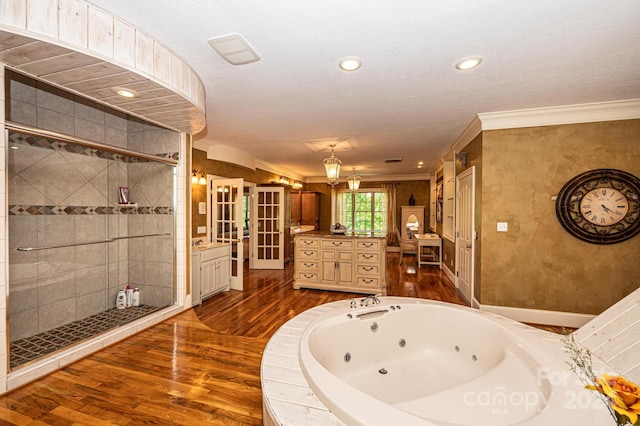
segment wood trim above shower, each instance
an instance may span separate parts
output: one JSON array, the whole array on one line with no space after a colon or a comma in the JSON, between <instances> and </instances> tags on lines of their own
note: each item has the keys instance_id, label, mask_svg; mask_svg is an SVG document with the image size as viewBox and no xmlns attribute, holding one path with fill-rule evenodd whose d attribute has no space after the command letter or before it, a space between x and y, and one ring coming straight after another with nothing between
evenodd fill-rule
<instances>
[{"instance_id":1,"label":"wood trim above shower","mask_svg":"<svg viewBox=\"0 0 640 426\"><path fill-rule=\"evenodd\" d=\"M5 3L0 19L0 60L11 69L140 118L185 133L196 134L205 127L205 96L203 84L191 67L172 51L137 28L84 1L72 0L47 0L51 7L43 7L42 2L28 2L24 0L14 0ZM133 98L124 98L114 93L112 88L116 86L134 90L139 96Z\"/></svg>"}]
</instances>

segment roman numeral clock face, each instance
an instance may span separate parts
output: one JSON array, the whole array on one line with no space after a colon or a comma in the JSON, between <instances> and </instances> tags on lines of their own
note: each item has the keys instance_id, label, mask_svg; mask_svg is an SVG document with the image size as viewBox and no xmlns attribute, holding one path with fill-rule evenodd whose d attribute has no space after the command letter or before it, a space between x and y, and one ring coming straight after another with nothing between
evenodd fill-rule
<instances>
[{"instance_id":1,"label":"roman numeral clock face","mask_svg":"<svg viewBox=\"0 0 640 426\"><path fill-rule=\"evenodd\" d=\"M586 172L573 178L565 184L558 195L556 203L556 214L561 224L570 234L587 242L602 244L609 244L624 241L634 236L640 232L640 180L634 176L623 171L612 169L600 169Z\"/></svg>"}]
</instances>

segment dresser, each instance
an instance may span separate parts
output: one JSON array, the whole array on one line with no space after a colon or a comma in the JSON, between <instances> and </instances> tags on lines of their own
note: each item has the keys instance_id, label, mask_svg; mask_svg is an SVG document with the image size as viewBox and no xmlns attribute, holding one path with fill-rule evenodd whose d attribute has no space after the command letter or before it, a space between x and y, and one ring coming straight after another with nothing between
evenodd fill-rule
<instances>
[{"instance_id":1,"label":"dresser","mask_svg":"<svg viewBox=\"0 0 640 426\"><path fill-rule=\"evenodd\" d=\"M361 293L386 295L387 291L386 278L386 239L382 237L361 236L353 235L334 235L329 233L312 231L294 236L295 251L294 278L293 289L307 288Z\"/></svg>"}]
</instances>

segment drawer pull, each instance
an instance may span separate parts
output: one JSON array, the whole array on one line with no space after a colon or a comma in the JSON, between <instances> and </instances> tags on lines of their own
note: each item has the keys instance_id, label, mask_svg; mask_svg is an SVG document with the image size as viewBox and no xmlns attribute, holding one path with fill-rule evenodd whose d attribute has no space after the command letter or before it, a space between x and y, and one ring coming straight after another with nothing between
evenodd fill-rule
<instances>
[{"instance_id":1,"label":"drawer pull","mask_svg":"<svg viewBox=\"0 0 640 426\"><path fill-rule=\"evenodd\" d=\"M374 255L363 255L362 254L363 258L367 259L370 259L374 257Z\"/></svg>"},{"instance_id":2,"label":"drawer pull","mask_svg":"<svg viewBox=\"0 0 640 426\"><path fill-rule=\"evenodd\" d=\"M305 274L304 273L304 277L308 279L315 277L313 276L315 275Z\"/></svg>"},{"instance_id":3,"label":"drawer pull","mask_svg":"<svg viewBox=\"0 0 640 426\"><path fill-rule=\"evenodd\" d=\"M311 263L306 263L305 261L304 265L307 267L311 267L315 264Z\"/></svg>"},{"instance_id":4,"label":"drawer pull","mask_svg":"<svg viewBox=\"0 0 640 426\"><path fill-rule=\"evenodd\" d=\"M341 246L342 244L342 242L335 242L335 241L331 243L335 246Z\"/></svg>"},{"instance_id":5,"label":"drawer pull","mask_svg":"<svg viewBox=\"0 0 640 426\"><path fill-rule=\"evenodd\" d=\"M375 245L372 243L363 243L363 246L369 248L369 247L373 247Z\"/></svg>"},{"instance_id":6,"label":"drawer pull","mask_svg":"<svg viewBox=\"0 0 640 426\"><path fill-rule=\"evenodd\" d=\"M371 279L363 279L363 282L366 284L370 284L374 281Z\"/></svg>"},{"instance_id":7,"label":"drawer pull","mask_svg":"<svg viewBox=\"0 0 640 426\"><path fill-rule=\"evenodd\" d=\"M304 253L306 256L310 256L314 254L314 252L304 251Z\"/></svg>"},{"instance_id":8,"label":"drawer pull","mask_svg":"<svg viewBox=\"0 0 640 426\"><path fill-rule=\"evenodd\" d=\"M374 268L372 267L363 267L363 270L369 272L374 270Z\"/></svg>"}]
</instances>

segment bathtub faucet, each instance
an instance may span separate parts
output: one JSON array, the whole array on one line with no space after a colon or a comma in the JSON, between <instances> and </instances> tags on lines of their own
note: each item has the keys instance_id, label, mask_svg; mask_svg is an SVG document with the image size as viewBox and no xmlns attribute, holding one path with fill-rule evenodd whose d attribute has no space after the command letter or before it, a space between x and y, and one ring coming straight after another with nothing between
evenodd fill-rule
<instances>
[{"instance_id":1,"label":"bathtub faucet","mask_svg":"<svg viewBox=\"0 0 640 426\"><path fill-rule=\"evenodd\" d=\"M360 305L365 307L368 306L369 302L372 302L372 304L380 304L381 302L377 295L370 295L363 299L362 298Z\"/></svg>"}]
</instances>

